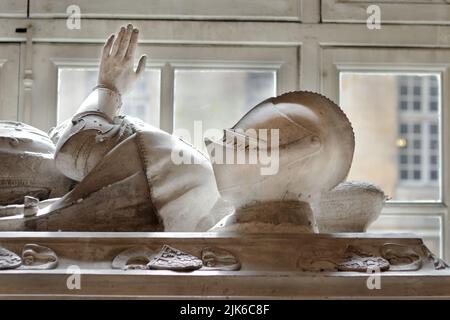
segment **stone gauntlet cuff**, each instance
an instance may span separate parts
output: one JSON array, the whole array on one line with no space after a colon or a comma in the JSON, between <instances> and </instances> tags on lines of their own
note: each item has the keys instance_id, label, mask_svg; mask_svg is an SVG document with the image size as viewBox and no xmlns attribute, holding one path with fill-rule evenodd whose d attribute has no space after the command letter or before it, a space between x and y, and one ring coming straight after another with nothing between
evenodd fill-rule
<instances>
[{"instance_id":1,"label":"stone gauntlet cuff","mask_svg":"<svg viewBox=\"0 0 450 320\"><path fill-rule=\"evenodd\" d=\"M85 100L77 111L76 114L92 111L104 113L112 122L113 118L118 114L122 105L122 101L120 93L114 90L105 87L101 85L100 86L96 86L89 96Z\"/></svg>"}]
</instances>

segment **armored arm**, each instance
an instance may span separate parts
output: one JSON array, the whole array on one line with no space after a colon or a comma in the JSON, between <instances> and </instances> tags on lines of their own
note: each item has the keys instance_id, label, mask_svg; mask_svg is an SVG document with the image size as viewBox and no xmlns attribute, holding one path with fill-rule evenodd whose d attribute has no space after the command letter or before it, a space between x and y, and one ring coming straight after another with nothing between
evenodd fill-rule
<instances>
[{"instance_id":1,"label":"armored arm","mask_svg":"<svg viewBox=\"0 0 450 320\"><path fill-rule=\"evenodd\" d=\"M146 57L142 56L136 71L134 71L133 63L139 31L130 24L127 28L122 27L116 38L113 34L105 43L101 56L98 84L91 93L84 101L72 119L52 132L52 138L57 145L55 159L57 168L67 176L77 181L81 181L99 162L112 148L134 133L131 125L121 117L118 116L122 102L121 96L134 84L145 69Z\"/></svg>"}]
</instances>

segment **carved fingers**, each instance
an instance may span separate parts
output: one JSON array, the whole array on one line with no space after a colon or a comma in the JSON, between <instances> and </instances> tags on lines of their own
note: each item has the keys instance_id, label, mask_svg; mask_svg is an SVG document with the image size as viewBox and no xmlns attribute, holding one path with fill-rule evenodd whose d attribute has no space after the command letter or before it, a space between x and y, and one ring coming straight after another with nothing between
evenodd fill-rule
<instances>
[{"instance_id":1,"label":"carved fingers","mask_svg":"<svg viewBox=\"0 0 450 320\"><path fill-rule=\"evenodd\" d=\"M124 58L129 46L130 46L130 41L132 33L135 33L134 30L138 30L133 28L133 25L129 24L127 27L125 32L124 32L120 42L116 56L117 58L122 59ZM137 43L137 36L135 40Z\"/></svg>"},{"instance_id":2,"label":"carved fingers","mask_svg":"<svg viewBox=\"0 0 450 320\"><path fill-rule=\"evenodd\" d=\"M102 53L102 60L103 60L108 57L109 57L111 49L115 36L113 35L111 35L106 42L103 48Z\"/></svg>"},{"instance_id":3,"label":"carved fingers","mask_svg":"<svg viewBox=\"0 0 450 320\"><path fill-rule=\"evenodd\" d=\"M121 27L121 28L114 43L112 47L111 54L109 54L113 57L116 56L122 39L123 35L124 34L126 29L123 27Z\"/></svg>"},{"instance_id":4,"label":"carved fingers","mask_svg":"<svg viewBox=\"0 0 450 320\"><path fill-rule=\"evenodd\" d=\"M146 57L145 55L140 58L136 71L134 71L133 64L137 47L139 32L138 28L134 28L132 24L128 24L126 28L122 26L116 37L113 35L109 37L104 46L102 52L99 76L99 84L109 87L118 91L122 94L132 86L145 69L146 61Z\"/></svg>"},{"instance_id":5,"label":"carved fingers","mask_svg":"<svg viewBox=\"0 0 450 320\"><path fill-rule=\"evenodd\" d=\"M140 58L136 72L136 74L138 77L142 75L145 69L147 58L147 57L148 56L144 55Z\"/></svg>"},{"instance_id":6,"label":"carved fingers","mask_svg":"<svg viewBox=\"0 0 450 320\"><path fill-rule=\"evenodd\" d=\"M136 51L139 33L139 29L135 28L130 23L126 28L122 26L120 30L115 41L113 43L114 36L110 37L107 41L104 48L104 53L109 53L108 49L110 50L110 54L108 55L119 60L123 59L127 61L133 59Z\"/></svg>"},{"instance_id":7,"label":"carved fingers","mask_svg":"<svg viewBox=\"0 0 450 320\"><path fill-rule=\"evenodd\" d=\"M130 60L134 58L135 53L137 46L138 37L139 33L139 30L135 28L135 29L132 30L130 38L128 47L124 55L124 57L126 60Z\"/></svg>"},{"instance_id":8,"label":"carved fingers","mask_svg":"<svg viewBox=\"0 0 450 320\"><path fill-rule=\"evenodd\" d=\"M133 28L131 24L128 27L127 32L124 37L125 44L128 38L127 33L129 33L130 34L128 42L128 46L126 47L126 51L124 54L124 60L132 63L134 60L135 53L136 51L139 33L139 31L137 28ZM138 77L142 74L145 69L146 61L147 61L147 57L148 56L145 55L141 56L136 71L136 76ZM118 54L120 57L122 54L122 48L120 48ZM123 50L125 50L125 46L124 45ZM133 31L128 31L131 30Z\"/></svg>"}]
</instances>

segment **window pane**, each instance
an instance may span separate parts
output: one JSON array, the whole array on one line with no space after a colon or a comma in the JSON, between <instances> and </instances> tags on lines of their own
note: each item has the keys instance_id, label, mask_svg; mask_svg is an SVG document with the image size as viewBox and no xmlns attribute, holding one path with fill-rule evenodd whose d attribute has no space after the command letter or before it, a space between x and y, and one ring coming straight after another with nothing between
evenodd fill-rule
<instances>
[{"instance_id":1,"label":"window pane","mask_svg":"<svg viewBox=\"0 0 450 320\"><path fill-rule=\"evenodd\" d=\"M406 170L402 170L400 171L401 179L403 180L407 180L408 178L408 171Z\"/></svg>"},{"instance_id":2,"label":"window pane","mask_svg":"<svg viewBox=\"0 0 450 320\"><path fill-rule=\"evenodd\" d=\"M364 180L372 182L380 186L395 201L440 201L440 136L439 132L440 114L435 108L440 108L440 74L431 74L356 72L341 72L340 81L340 102L341 106L348 116L354 128L356 141L355 154L349 176L350 180ZM401 107L409 104L409 108Z\"/></svg>"},{"instance_id":3,"label":"window pane","mask_svg":"<svg viewBox=\"0 0 450 320\"><path fill-rule=\"evenodd\" d=\"M407 164L408 162L408 157L405 155L401 155L400 158L400 162L403 164Z\"/></svg>"},{"instance_id":4,"label":"window pane","mask_svg":"<svg viewBox=\"0 0 450 320\"><path fill-rule=\"evenodd\" d=\"M276 70L236 70L214 69L176 69L175 74L174 119L174 133L180 135L189 140L198 148L205 151L203 138L194 138L209 129L216 129L220 130L231 127L249 110L257 104L268 98L276 95ZM203 132L196 132L194 137L194 123L201 126ZM205 134L211 138L220 138L210 132ZM189 132L190 138L182 132Z\"/></svg>"},{"instance_id":5,"label":"window pane","mask_svg":"<svg viewBox=\"0 0 450 320\"><path fill-rule=\"evenodd\" d=\"M430 134L437 134L438 132L438 126L435 124L431 124L430 127Z\"/></svg>"},{"instance_id":6,"label":"window pane","mask_svg":"<svg viewBox=\"0 0 450 320\"><path fill-rule=\"evenodd\" d=\"M433 150L437 149L438 145L438 144L437 140L431 140L430 148Z\"/></svg>"},{"instance_id":7,"label":"window pane","mask_svg":"<svg viewBox=\"0 0 450 320\"><path fill-rule=\"evenodd\" d=\"M434 101L431 101L430 104L429 109L430 107L430 111L437 111L438 109L438 103Z\"/></svg>"},{"instance_id":8,"label":"window pane","mask_svg":"<svg viewBox=\"0 0 450 320\"><path fill-rule=\"evenodd\" d=\"M430 95L433 96L437 96L438 94L438 87L436 86L431 86L430 89Z\"/></svg>"},{"instance_id":9,"label":"window pane","mask_svg":"<svg viewBox=\"0 0 450 320\"><path fill-rule=\"evenodd\" d=\"M430 163L433 164L437 164L438 163L437 160L437 156L431 156L430 159Z\"/></svg>"},{"instance_id":10,"label":"window pane","mask_svg":"<svg viewBox=\"0 0 450 320\"><path fill-rule=\"evenodd\" d=\"M436 170L431 170L430 175L430 179L435 180L439 179L438 178L438 174Z\"/></svg>"},{"instance_id":11,"label":"window pane","mask_svg":"<svg viewBox=\"0 0 450 320\"><path fill-rule=\"evenodd\" d=\"M408 109L408 105L407 101L402 101L401 100L400 105L401 110L406 110Z\"/></svg>"},{"instance_id":12,"label":"window pane","mask_svg":"<svg viewBox=\"0 0 450 320\"><path fill-rule=\"evenodd\" d=\"M408 131L408 125L406 124L400 124L400 133L402 134L406 134Z\"/></svg>"},{"instance_id":13,"label":"window pane","mask_svg":"<svg viewBox=\"0 0 450 320\"><path fill-rule=\"evenodd\" d=\"M400 94L402 95L406 95L408 94L408 90L406 86L401 86L400 90Z\"/></svg>"},{"instance_id":14,"label":"window pane","mask_svg":"<svg viewBox=\"0 0 450 320\"><path fill-rule=\"evenodd\" d=\"M98 70L95 68L59 68L57 121L59 123L72 117L80 105L83 101L97 84ZM135 85L130 92L123 97L122 113L140 118L146 122L159 127L160 86L160 69L147 69L144 74Z\"/></svg>"}]
</instances>

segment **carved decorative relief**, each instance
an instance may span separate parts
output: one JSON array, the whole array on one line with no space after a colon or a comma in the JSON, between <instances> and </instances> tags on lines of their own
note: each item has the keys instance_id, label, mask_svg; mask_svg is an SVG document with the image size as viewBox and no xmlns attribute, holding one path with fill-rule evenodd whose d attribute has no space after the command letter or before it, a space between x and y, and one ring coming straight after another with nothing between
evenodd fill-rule
<instances>
[{"instance_id":1,"label":"carved decorative relief","mask_svg":"<svg viewBox=\"0 0 450 320\"><path fill-rule=\"evenodd\" d=\"M431 261L436 270L450 268L444 261L438 258L432 253L428 249L425 245L418 247L393 243L386 243L381 245L363 246L348 245L345 249L334 248L333 250L329 248L311 248L300 254L296 264L302 271L317 272L348 271L361 272L366 272L370 269L385 271L413 271L420 270L426 261Z\"/></svg>"},{"instance_id":2,"label":"carved decorative relief","mask_svg":"<svg viewBox=\"0 0 450 320\"><path fill-rule=\"evenodd\" d=\"M13 269L17 268L22 264L22 260L19 256L12 252L2 247L0 247L0 270Z\"/></svg>"},{"instance_id":3,"label":"carved decorative relief","mask_svg":"<svg viewBox=\"0 0 450 320\"><path fill-rule=\"evenodd\" d=\"M122 252L114 258L112 264L112 268L116 269L129 270L143 270L147 269L148 263L152 260L156 253L145 246L137 246L126 250Z\"/></svg>"},{"instance_id":4,"label":"carved decorative relief","mask_svg":"<svg viewBox=\"0 0 450 320\"><path fill-rule=\"evenodd\" d=\"M124 270L161 270L184 271L191 271L203 268L203 270L218 270L231 271L240 269L241 265L237 257L230 252L224 249L213 247L206 247L201 252L202 259L172 247L168 245L164 245L158 253L145 246L138 246L130 248L122 252L115 257L112 263L112 268Z\"/></svg>"},{"instance_id":5,"label":"carved decorative relief","mask_svg":"<svg viewBox=\"0 0 450 320\"><path fill-rule=\"evenodd\" d=\"M242 267L237 257L230 252L224 249L213 247L207 247L202 250L201 254L204 267L204 270L210 270L233 271L238 270Z\"/></svg>"},{"instance_id":6,"label":"carved decorative relief","mask_svg":"<svg viewBox=\"0 0 450 320\"><path fill-rule=\"evenodd\" d=\"M58 258L55 252L49 248L36 244L26 244L23 249L22 254L23 265L22 265L21 269L34 270L42 270L55 269L58 264Z\"/></svg>"},{"instance_id":7,"label":"carved decorative relief","mask_svg":"<svg viewBox=\"0 0 450 320\"><path fill-rule=\"evenodd\" d=\"M330 272L337 271L337 265L342 258L343 254L342 250L338 250L329 248L324 246L315 246L311 245L304 248L300 254L298 258L296 263L297 267L303 271L310 272Z\"/></svg>"},{"instance_id":8,"label":"carved decorative relief","mask_svg":"<svg viewBox=\"0 0 450 320\"><path fill-rule=\"evenodd\" d=\"M188 271L198 269L202 267L202 263L198 258L166 245L165 244L159 252L154 251L145 246L138 246L127 249L115 257L112 263L112 268L124 270L147 270L151 269L181 271Z\"/></svg>"},{"instance_id":9,"label":"carved decorative relief","mask_svg":"<svg viewBox=\"0 0 450 320\"><path fill-rule=\"evenodd\" d=\"M408 246L392 243L387 243L382 245L380 249L381 254L385 259L389 261L391 271L413 271L418 270L422 268L422 259L420 255L412 248Z\"/></svg>"},{"instance_id":10,"label":"carved decorative relief","mask_svg":"<svg viewBox=\"0 0 450 320\"><path fill-rule=\"evenodd\" d=\"M448 269L449 265L437 257L423 244L404 244L387 242L377 244L373 243L341 245L335 247L314 245L304 246L297 260L296 265L299 270L310 272L330 272L341 271L366 272L370 270L389 271L403 271L408 272L432 268L437 270ZM167 245L163 245L160 250L151 249L146 246L137 246L124 250L117 255L112 262L112 269L129 270L161 270L184 271L202 270L207 271L235 271L241 269L241 263L237 256L231 252L222 248L214 247L204 247L200 252L201 258ZM0 270L14 269L25 270L42 270L55 269L59 261L58 257L52 249L38 244L26 244L23 248L21 256L5 248L0 247Z\"/></svg>"},{"instance_id":11,"label":"carved decorative relief","mask_svg":"<svg viewBox=\"0 0 450 320\"><path fill-rule=\"evenodd\" d=\"M171 247L167 245L164 245L160 252L152 259L148 265L148 269L161 270L186 271L191 271L199 269L203 266L203 262L198 258L182 251Z\"/></svg>"},{"instance_id":12,"label":"carved decorative relief","mask_svg":"<svg viewBox=\"0 0 450 320\"><path fill-rule=\"evenodd\" d=\"M428 259L432 261L434 266L436 270L450 269L449 265L446 262L439 258L434 254L424 245L421 246L421 247L424 253L427 257Z\"/></svg>"},{"instance_id":13,"label":"carved decorative relief","mask_svg":"<svg viewBox=\"0 0 450 320\"><path fill-rule=\"evenodd\" d=\"M338 270L341 271L367 272L369 270L385 271L389 269L390 265L388 261L381 257L363 257L355 256L347 260L342 262L337 265Z\"/></svg>"},{"instance_id":14,"label":"carved decorative relief","mask_svg":"<svg viewBox=\"0 0 450 320\"><path fill-rule=\"evenodd\" d=\"M337 264L337 270L342 271L367 272L368 270L385 271L390 268L390 263L385 259L379 256L375 256L365 248L349 245L346 249L344 253L344 260Z\"/></svg>"},{"instance_id":15,"label":"carved decorative relief","mask_svg":"<svg viewBox=\"0 0 450 320\"><path fill-rule=\"evenodd\" d=\"M10 269L14 269L18 268L21 270L47 270L56 268L59 260L55 252L49 248L36 244L27 244L23 246L22 254L22 258L17 255L17 254L2 247L0 247L0 270Z\"/></svg>"}]
</instances>

